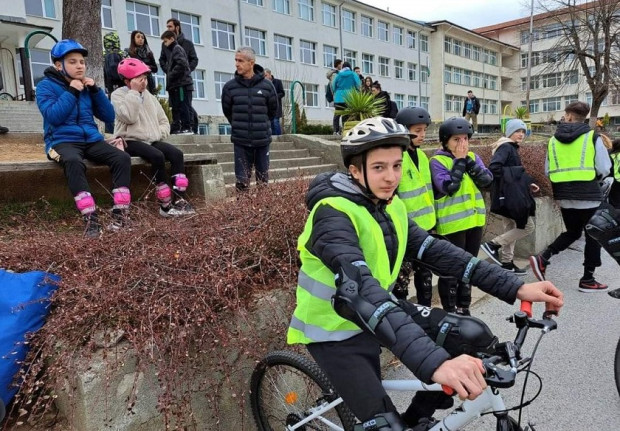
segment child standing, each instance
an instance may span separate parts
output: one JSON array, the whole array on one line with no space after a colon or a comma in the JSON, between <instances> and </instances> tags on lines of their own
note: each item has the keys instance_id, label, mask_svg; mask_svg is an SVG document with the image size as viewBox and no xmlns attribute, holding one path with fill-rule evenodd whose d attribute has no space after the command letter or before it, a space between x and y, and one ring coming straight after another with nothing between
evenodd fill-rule
<instances>
[{"instance_id":1,"label":"child standing","mask_svg":"<svg viewBox=\"0 0 620 431\"><path fill-rule=\"evenodd\" d=\"M472 135L472 129L468 121L463 118L452 117L442 123L439 130L439 138L442 146L431 159L430 165L435 197L435 206L437 221L436 229L438 234L444 235L449 241L476 256L481 243L486 210L480 188L489 186L493 178L491 173L484 165L479 156L469 151L469 139ZM452 278L440 277L437 283L443 310L469 316L469 307L471 303L471 286L469 282Z\"/></svg>"},{"instance_id":2,"label":"child standing","mask_svg":"<svg viewBox=\"0 0 620 431\"><path fill-rule=\"evenodd\" d=\"M114 203L112 213L114 222L110 227L118 230L125 222L131 199L129 188L131 170L131 159L129 155L104 142L104 138L99 131L92 115L105 122L114 122L114 109L102 89L98 88L93 79L86 76L85 58L88 54L87 50L75 40L65 39L55 44L51 51L51 58L54 65L44 70L45 78L37 84L36 98L38 107L44 119L45 150L48 158L62 165L71 192L86 223L85 236L93 238L99 236L102 231L95 204L85 173L84 159L109 166L112 176L113 187L112 192Z\"/></svg>"},{"instance_id":3,"label":"child standing","mask_svg":"<svg viewBox=\"0 0 620 431\"><path fill-rule=\"evenodd\" d=\"M434 206L434 199L429 161L427 156L419 147L424 142L426 131L431 122L430 114L422 107L408 107L400 110L395 118L396 122L404 126L410 133L410 143L403 155L402 175L398 190L398 195L405 205L409 219L413 220L418 226L427 232L434 228L436 221ZM414 274L414 284L416 291L416 303L430 307L432 298L432 275L431 271L421 266L416 266ZM407 299L408 294L409 272L408 268L402 267L405 273L401 275L393 292L397 298Z\"/></svg>"},{"instance_id":4,"label":"child standing","mask_svg":"<svg viewBox=\"0 0 620 431\"><path fill-rule=\"evenodd\" d=\"M521 119L512 119L506 123L506 135L493 144L492 151L493 155L489 167L493 175L493 181L491 193L491 211L499 216L503 223L504 233L481 245L481 249L496 263L520 276L526 275L526 271L516 266L513 261L515 244L517 240L525 237L534 231L535 202L531 192L537 192L539 188L525 171L518 152L520 143L522 144L526 134L526 125Z\"/></svg>"},{"instance_id":5,"label":"child standing","mask_svg":"<svg viewBox=\"0 0 620 431\"><path fill-rule=\"evenodd\" d=\"M193 89L193 82L186 52L176 41L176 34L169 30L163 33L161 37L164 45L163 54L166 60L162 67L166 75L166 89L169 93L169 97L173 118L173 122L171 126L172 134L192 135L190 112L191 108L190 102L185 93L186 89Z\"/></svg>"}]
</instances>

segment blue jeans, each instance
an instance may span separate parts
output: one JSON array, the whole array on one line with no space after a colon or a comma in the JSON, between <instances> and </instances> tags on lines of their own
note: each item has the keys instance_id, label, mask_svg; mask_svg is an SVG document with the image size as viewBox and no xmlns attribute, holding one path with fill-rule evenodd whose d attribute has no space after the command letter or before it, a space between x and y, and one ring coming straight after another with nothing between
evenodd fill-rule
<instances>
[{"instance_id":1,"label":"blue jeans","mask_svg":"<svg viewBox=\"0 0 620 431\"><path fill-rule=\"evenodd\" d=\"M280 121L279 117L276 117L271 120L271 125L272 135L281 135L282 133L281 128Z\"/></svg>"},{"instance_id":2,"label":"blue jeans","mask_svg":"<svg viewBox=\"0 0 620 431\"><path fill-rule=\"evenodd\" d=\"M234 144L234 160L235 166L236 188L239 190L243 190L249 187L253 169L255 166L256 174L256 181L265 184L268 182L269 156L270 145L258 147L250 147Z\"/></svg>"}]
</instances>

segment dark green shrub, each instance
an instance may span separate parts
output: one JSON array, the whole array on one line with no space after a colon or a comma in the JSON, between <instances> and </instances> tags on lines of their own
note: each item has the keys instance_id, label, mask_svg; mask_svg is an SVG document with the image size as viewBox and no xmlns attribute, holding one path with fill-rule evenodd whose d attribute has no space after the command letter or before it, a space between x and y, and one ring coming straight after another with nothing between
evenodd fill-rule
<instances>
[{"instance_id":1,"label":"dark green shrub","mask_svg":"<svg viewBox=\"0 0 620 431\"><path fill-rule=\"evenodd\" d=\"M327 125L317 124L308 124L298 129L297 133L308 135L332 135L332 127Z\"/></svg>"}]
</instances>

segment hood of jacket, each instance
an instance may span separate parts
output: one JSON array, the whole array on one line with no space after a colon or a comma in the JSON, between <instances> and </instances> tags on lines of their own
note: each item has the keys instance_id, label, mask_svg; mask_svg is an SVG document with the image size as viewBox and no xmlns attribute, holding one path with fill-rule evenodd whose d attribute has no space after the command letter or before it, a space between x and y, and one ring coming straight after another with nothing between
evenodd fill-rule
<instances>
[{"instance_id":1,"label":"hood of jacket","mask_svg":"<svg viewBox=\"0 0 620 431\"><path fill-rule=\"evenodd\" d=\"M254 73L253 77L249 81L250 87L254 85L258 82L264 80L264 68L258 64L254 64L253 69ZM234 75L236 80L241 83L244 84L248 82L245 78L235 71Z\"/></svg>"},{"instance_id":2,"label":"hood of jacket","mask_svg":"<svg viewBox=\"0 0 620 431\"><path fill-rule=\"evenodd\" d=\"M512 140L506 137L501 137L498 141L494 142L491 146L492 152L492 154L496 154L495 153L500 146L504 144L509 143L516 147L516 148L520 148L518 144Z\"/></svg>"},{"instance_id":3,"label":"hood of jacket","mask_svg":"<svg viewBox=\"0 0 620 431\"><path fill-rule=\"evenodd\" d=\"M592 130L587 123L559 123L554 136L557 141L567 144L572 142L580 136Z\"/></svg>"},{"instance_id":4,"label":"hood of jacket","mask_svg":"<svg viewBox=\"0 0 620 431\"><path fill-rule=\"evenodd\" d=\"M330 197L344 197L359 205L373 210L376 206L358 185L346 174L342 172L328 172L317 175L310 184L306 197L306 205L311 211L315 204L322 199ZM381 200L378 205L386 205L387 201Z\"/></svg>"},{"instance_id":5,"label":"hood of jacket","mask_svg":"<svg viewBox=\"0 0 620 431\"><path fill-rule=\"evenodd\" d=\"M44 70L44 76L54 80L58 81L66 86L69 86L69 84L65 78L65 76L53 66L50 66Z\"/></svg>"}]
</instances>

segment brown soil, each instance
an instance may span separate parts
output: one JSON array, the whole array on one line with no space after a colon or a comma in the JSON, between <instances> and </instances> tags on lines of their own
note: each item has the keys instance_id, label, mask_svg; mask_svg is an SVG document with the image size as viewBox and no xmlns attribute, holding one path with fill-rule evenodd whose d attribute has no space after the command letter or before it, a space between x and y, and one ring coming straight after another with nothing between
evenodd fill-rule
<instances>
[{"instance_id":1,"label":"brown soil","mask_svg":"<svg viewBox=\"0 0 620 431\"><path fill-rule=\"evenodd\" d=\"M9 133L0 135L0 162L8 162L34 160L47 160L45 153L45 148L42 134L26 133Z\"/></svg>"}]
</instances>

